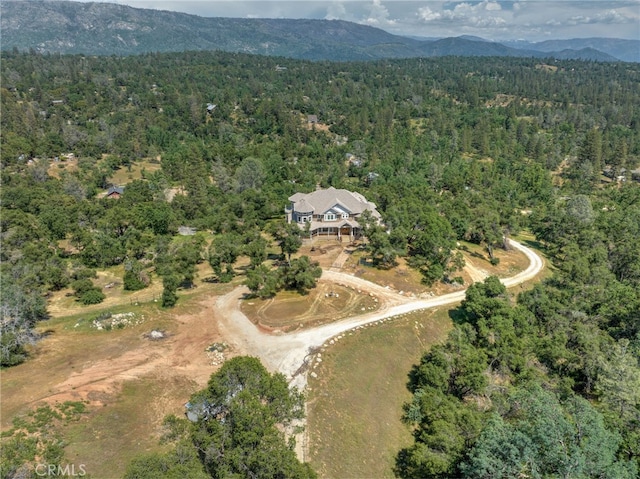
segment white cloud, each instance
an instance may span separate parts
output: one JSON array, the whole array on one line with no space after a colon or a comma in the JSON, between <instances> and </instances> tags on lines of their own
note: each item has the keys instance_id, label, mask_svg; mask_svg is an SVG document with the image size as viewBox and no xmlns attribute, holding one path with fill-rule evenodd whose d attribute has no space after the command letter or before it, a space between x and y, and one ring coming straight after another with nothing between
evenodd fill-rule
<instances>
[{"instance_id":1,"label":"white cloud","mask_svg":"<svg viewBox=\"0 0 640 479\"><path fill-rule=\"evenodd\" d=\"M428 7L422 7L418 9L417 15L419 19L425 22L429 22L433 21L438 20L442 17L442 14L438 12L435 12Z\"/></svg>"},{"instance_id":2,"label":"white cloud","mask_svg":"<svg viewBox=\"0 0 640 479\"><path fill-rule=\"evenodd\" d=\"M639 21L639 15L632 16L628 16L619 11L613 10L609 10L604 12L600 13L592 19L592 23L598 23L619 24L635 22Z\"/></svg>"},{"instance_id":3,"label":"white cloud","mask_svg":"<svg viewBox=\"0 0 640 479\"><path fill-rule=\"evenodd\" d=\"M383 5L381 0L373 0L369 12L368 17L363 20L363 23L375 26L387 26L392 25L396 23L396 21L392 19L389 19L389 12L386 6Z\"/></svg>"},{"instance_id":4,"label":"white cloud","mask_svg":"<svg viewBox=\"0 0 640 479\"><path fill-rule=\"evenodd\" d=\"M478 35L490 39L528 38L535 40L551 37L560 38L570 38L596 36L604 36L637 39L640 35L640 0L618 0L614 1L590 0L577 1L573 0L484 0L476 3L470 0L462 1L447 1L433 0L416 7L413 16L414 31L421 30L425 36L454 36L462 33Z\"/></svg>"},{"instance_id":5,"label":"white cloud","mask_svg":"<svg viewBox=\"0 0 640 479\"><path fill-rule=\"evenodd\" d=\"M347 14L346 9L344 5L341 1L335 1L328 6L327 10L327 14L324 18L328 20L344 19L347 18Z\"/></svg>"},{"instance_id":6,"label":"white cloud","mask_svg":"<svg viewBox=\"0 0 640 479\"><path fill-rule=\"evenodd\" d=\"M454 24L460 27L469 26L480 28L502 25L507 24L506 15L499 3L494 1L485 0L476 4L464 2L458 3L452 8L447 8L444 4L439 11L432 10L429 6L419 8L417 12L417 16L419 20L426 23L448 24Z\"/></svg>"}]
</instances>

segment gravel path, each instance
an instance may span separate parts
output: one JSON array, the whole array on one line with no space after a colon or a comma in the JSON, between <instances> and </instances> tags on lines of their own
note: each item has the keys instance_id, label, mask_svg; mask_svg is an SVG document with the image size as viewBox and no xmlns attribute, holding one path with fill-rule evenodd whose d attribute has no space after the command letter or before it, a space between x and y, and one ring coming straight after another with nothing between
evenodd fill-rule
<instances>
[{"instance_id":1,"label":"gravel path","mask_svg":"<svg viewBox=\"0 0 640 479\"><path fill-rule=\"evenodd\" d=\"M239 299L249 291L244 287L240 287L219 298L215 306L216 317L220 318L220 331L237 352L259 357L268 369L281 372L291 380L293 385L303 388L306 384L306 376L302 368L308 355L327 341L345 332L370 323L380 322L401 314L456 303L464 299L466 290L462 290L444 295L427 299L408 298L376 284L348 274L329 270L325 270L322 277L360 290L366 293L375 293L380 299L381 307L374 312L356 316L294 333L275 335L260 331L239 309ZM508 287L518 285L535 277L543 269L543 261L534 251L511 239L511 245L525 254L531 262L526 269L512 277L500 280Z\"/></svg>"}]
</instances>

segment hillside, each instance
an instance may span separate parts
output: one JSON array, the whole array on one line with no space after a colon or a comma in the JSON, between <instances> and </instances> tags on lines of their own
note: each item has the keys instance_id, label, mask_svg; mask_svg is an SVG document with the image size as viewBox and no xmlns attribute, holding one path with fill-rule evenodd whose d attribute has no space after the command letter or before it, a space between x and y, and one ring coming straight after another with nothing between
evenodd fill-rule
<instances>
[{"instance_id":1,"label":"hillside","mask_svg":"<svg viewBox=\"0 0 640 479\"><path fill-rule=\"evenodd\" d=\"M308 59L363 59L410 56L420 54L416 48L421 42L393 35L378 29L342 21L216 18L206 18L175 12L133 8L122 5L101 3L53 2L10 2L2 2L1 12L2 48L34 49L43 52L77 53L130 55L153 51L217 50L263 54Z\"/></svg>"},{"instance_id":2,"label":"hillside","mask_svg":"<svg viewBox=\"0 0 640 479\"><path fill-rule=\"evenodd\" d=\"M633 58L628 52L633 45L624 45L615 50L620 56L598 50L583 50L588 47L596 49L598 45L574 43L570 45L558 44L558 54L546 45L536 48L521 49L468 37L420 40L391 34L377 28L339 20L207 18L175 12L135 8L111 3L49 2L29 2L5 1L0 5L2 40L2 49L34 50L40 52L79 53L99 55L129 55L150 52L164 52L194 50L216 50L251 53L311 60L336 60L341 61L440 56L499 56L548 57L610 61Z\"/></svg>"}]
</instances>

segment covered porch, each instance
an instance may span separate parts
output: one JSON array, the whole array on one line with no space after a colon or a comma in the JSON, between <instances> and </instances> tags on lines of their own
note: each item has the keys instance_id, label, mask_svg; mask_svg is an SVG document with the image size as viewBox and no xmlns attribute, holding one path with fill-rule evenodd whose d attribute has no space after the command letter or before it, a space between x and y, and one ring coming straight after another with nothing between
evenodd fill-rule
<instances>
[{"instance_id":1,"label":"covered porch","mask_svg":"<svg viewBox=\"0 0 640 479\"><path fill-rule=\"evenodd\" d=\"M309 239L318 238L336 239L339 241L353 242L355 240L360 238L361 234L361 229L356 222L347 220L329 223L323 222L312 222L309 234Z\"/></svg>"}]
</instances>

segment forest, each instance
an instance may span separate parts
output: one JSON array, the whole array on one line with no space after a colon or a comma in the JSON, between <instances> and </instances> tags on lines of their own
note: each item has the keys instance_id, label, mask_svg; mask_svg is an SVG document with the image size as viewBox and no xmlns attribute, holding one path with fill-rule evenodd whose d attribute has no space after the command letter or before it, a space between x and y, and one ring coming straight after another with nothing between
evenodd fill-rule
<instances>
[{"instance_id":1,"label":"forest","mask_svg":"<svg viewBox=\"0 0 640 479\"><path fill-rule=\"evenodd\" d=\"M398 453L395 474L404 478L637 477L640 461L640 195L640 67L636 64L508 58L454 58L390 60L371 62L312 62L220 52L146 54L130 58L2 52L1 81L1 280L2 284L1 363L5 368L28 360L28 346L39 339L34 326L47 318L47 294L70 286L82 304L100 303L103 295L93 282L97 269L124 264L124 289L143 289L151 282L163 283L162 306L172 307L193 280L196 264L208 261L218 282L231 281L238 256L250 258L247 285L260 296L270 296L280 288L302 290L312 287L320 272L306 259L289 260L299 246L299 231L285 226L283 210L290 195L330 186L361 192L377 205L385 226L367 224L368 253L377 267L389 267L401 256L429 283L454 281L462 260L455 245L462 240L482 245L492 259L495 248L507 248L510 235L530 230L554 265L553 277L514 297L493 278L471 286L462 305L453 312L455 327L446 343L428 350L408 374L412 401L405 405L404 418L416 442ZM115 186L108 179L139 164L149 165L140 178ZM276 270L265 265L269 237L283 255ZM215 235L209 244L201 234L180 237L181 226ZM125 187L118 201L104 196L110 187ZM204 431L193 429L192 443L207 442ZM313 473L296 469L301 478Z\"/></svg>"}]
</instances>

